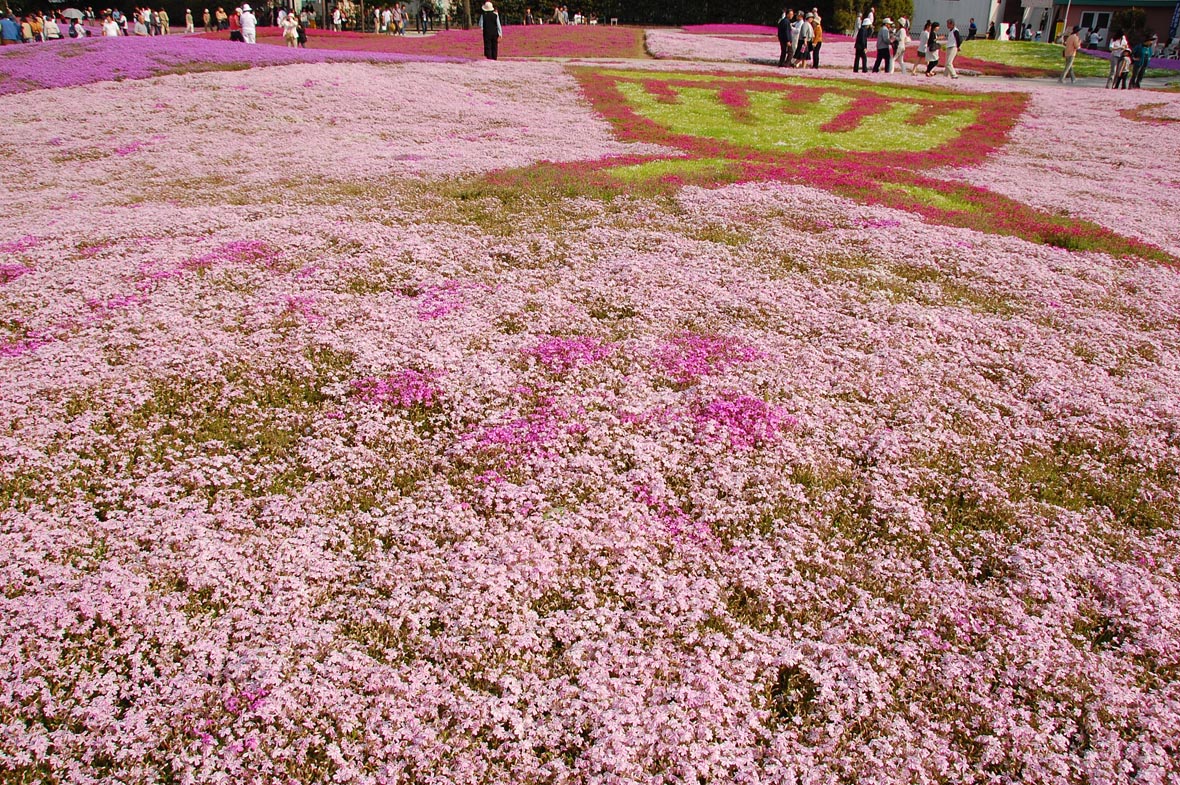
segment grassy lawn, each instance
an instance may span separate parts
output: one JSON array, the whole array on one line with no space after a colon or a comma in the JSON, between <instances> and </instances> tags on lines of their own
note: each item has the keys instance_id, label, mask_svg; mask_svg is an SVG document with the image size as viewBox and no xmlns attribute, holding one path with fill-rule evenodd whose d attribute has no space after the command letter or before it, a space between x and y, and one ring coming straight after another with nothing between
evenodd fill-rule
<instances>
[{"instance_id":1,"label":"grassy lawn","mask_svg":"<svg viewBox=\"0 0 1180 785\"><path fill-rule=\"evenodd\" d=\"M961 51L963 56L976 60L999 64L1014 68L1046 73L1060 73L1063 66L1062 46L1050 43L1011 41L975 40L965 44ZM1109 70L1108 60L1086 54L1084 50L1075 61L1075 74L1080 77L1105 77ZM1173 73L1159 69L1149 69L1146 75L1150 77L1163 77Z\"/></svg>"}]
</instances>

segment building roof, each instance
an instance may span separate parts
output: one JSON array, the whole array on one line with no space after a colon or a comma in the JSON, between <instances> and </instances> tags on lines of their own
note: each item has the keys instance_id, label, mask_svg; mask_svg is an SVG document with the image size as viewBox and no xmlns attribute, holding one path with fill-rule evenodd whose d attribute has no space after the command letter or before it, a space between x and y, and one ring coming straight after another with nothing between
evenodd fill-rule
<instances>
[{"instance_id":1,"label":"building roof","mask_svg":"<svg viewBox=\"0 0 1180 785\"><path fill-rule=\"evenodd\" d=\"M1117 8L1135 7L1140 8L1174 8L1178 0L1053 0L1054 6L1063 6L1070 5L1074 8L1086 8L1097 7L1108 8L1112 7Z\"/></svg>"}]
</instances>

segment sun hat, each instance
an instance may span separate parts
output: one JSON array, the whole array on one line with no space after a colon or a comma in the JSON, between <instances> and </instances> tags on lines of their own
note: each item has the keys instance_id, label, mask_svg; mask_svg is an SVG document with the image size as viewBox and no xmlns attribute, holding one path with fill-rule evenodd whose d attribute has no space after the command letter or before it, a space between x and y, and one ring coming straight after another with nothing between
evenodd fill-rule
<instances>
[{"instance_id":1,"label":"sun hat","mask_svg":"<svg viewBox=\"0 0 1180 785\"><path fill-rule=\"evenodd\" d=\"M893 24L891 18L887 17L883 19L882 24L888 26Z\"/></svg>"},{"instance_id":2,"label":"sun hat","mask_svg":"<svg viewBox=\"0 0 1180 785\"><path fill-rule=\"evenodd\" d=\"M242 11L252 11L251 7L247 4L243 4L241 8Z\"/></svg>"},{"instance_id":3,"label":"sun hat","mask_svg":"<svg viewBox=\"0 0 1180 785\"><path fill-rule=\"evenodd\" d=\"M494 11L494 7L492 2L488 1L484 3L481 10L485 12L489 12Z\"/></svg>"}]
</instances>

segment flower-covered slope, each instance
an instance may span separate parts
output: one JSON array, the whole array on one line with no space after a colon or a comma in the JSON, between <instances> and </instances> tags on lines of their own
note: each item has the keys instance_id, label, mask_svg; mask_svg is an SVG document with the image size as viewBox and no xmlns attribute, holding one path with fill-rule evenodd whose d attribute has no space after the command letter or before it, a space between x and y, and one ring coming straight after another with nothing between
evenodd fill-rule
<instances>
[{"instance_id":1,"label":"flower-covered slope","mask_svg":"<svg viewBox=\"0 0 1180 785\"><path fill-rule=\"evenodd\" d=\"M667 140L617 138L581 97L576 79L550 63L315 65L98 86L0 98L4 227L0 240L0 645L0 772L14 782L816 782L1172 783L1180 774L1180 538L1180 275L1172 266L935 224L909 212L851 200L788 178L698 189L598 191L485 176L542 162L672 159ZM1024 118L1014 126L1010 165L1033 159ZM1094 126L1171 131L1110 113ZM404 101L398 86L428 80L433 90ZM1051 181L1063 209L1092 210ZM53 166L15 153L29 145L49 153ZM1127 222L1127 237L1152 240L1145 223ZM1146 188L1148 210L1169 204Z\"/></svg>"},{"instance_id":2,"label":"flower-covered slope","mask_svg":"<svg viewBox=\"0 0 1180 785\"><path fill-rule=\"evenodd\" d=\"M162 76L210 71L235 71L255 67L303 63L366 61L392 63L415 61L441 62L454 59L426 53L402 53L326 51L248 46L227 41L177 35L169 36L118 38L95 38L49 42L43 46L9 47L0 51L0 95L39 89L66 87L109 81L136 80Z\"/></svg>"}]
</instances>

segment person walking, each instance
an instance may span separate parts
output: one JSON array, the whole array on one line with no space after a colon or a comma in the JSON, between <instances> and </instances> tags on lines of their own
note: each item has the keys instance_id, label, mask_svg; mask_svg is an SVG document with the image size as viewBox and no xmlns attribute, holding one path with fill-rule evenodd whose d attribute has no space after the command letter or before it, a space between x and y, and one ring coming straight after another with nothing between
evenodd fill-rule
<instances>
[{"instance_id":1,"label":"person walking","mask_svg":"<svg viewBox=\"0 0 1180 785\"><path fill-rule=\"evenodd\" d=\"M945 71L948 76L953 79L957 79L958 76L954 68L954 60L962 43L961 33L956 27L954 19L947 19L947 25L945 63Z\"/></svg>"},{"instance_id":2,"label":"person walking","mask_svg":"<svg viewBox=\"0 0 1180 785\"><path fill-rule=\"evenodd\" d=\"M256 44L256 33L257 19L249 4L243 4L239 22L240 23L242 38L246 44Z\"/></svg>"},{"instance_id":3,"label":"person walking","mask_svg":"<svg viewBox=\"0 0 1180 785\"><path fill-rule=\"evenodd\" d=\"M935 69L939 64L939 50L938 31L939 25L936 21L932 21L926 37L926 77L932 76Z\"/></svg>"},{"instance_id":4,"label":"person walking","mask_svg":"<svg viewBox=\"0 0 1180 785\"><path fill-rule=\"evenodd\" d=\"M894 41L896 48L894 59L889 73L898 72L905 73L905 53L910 41L908 34L909 20L903 17L898 20L897 29L894 36Z\"/></svg>"},{"instance_id":5,"label":"person walking","mask_svg":"<svg viewBox=\"0 0 1180 785\"><path fill-rule=\"evenodd\" d=\"M487 59L498 60L498 45L503 33L499 17L491 1L487 0L481 8L482 13L480 17L479 24L483 34L484 54Z\"/></svg>"},{"instance_id":6,"label":"person walking","mask_svg":"<svg viewBox=\"0 0 1180 785\"><path fill-rule=\"evenodd\" d=\"M871 25L866 19L858 30L854 43L854 74L860 70L866 73L868 72L867 59L867 50L869 38L873 35Z\"/></svg>"},{"instance_id":7,"label":"person walking","mask_svg":"<svg viewBox=\"0 0 1180 785\"><path fill-rule=\"evenodd\" d=\"M878 73L883 62L885 73L891 72L892 60L891 56L892 36L892 20L886 16L882 21L876 37L876 58L872 69L872 73Z\"/></svg>"},{"instance_id":8,"label":"person walking","mask_svg":"<svg viewBox=\"0 0 1180 785\"><path fill-rule=\"evenodd\" d=\"M927 20L924 25L922 30L919 34L917 41L917 58L911 70L911 75L916 75L917 69L926 63L926 51L927 39L931 22Z\"/></svg>"},{"instance_id":9,"label":"person walking","mask_svg":"<svg viewBox=\"0 0 1180 785\"><path fill-rule=\"evenodd\" d=\"M194 33L195 31L194 19L192 14L191 9L185 8L185 33Z\"/></svg>"},{"instance_id":10,"label":"person walking","mask_svg":"<svg viewBox=\"0 0 1180 785\"><path fill-rule=\"evenodd\" d=\"M977 38L978 28L973 16L969 21L968 33L967 38L968 41L974 40Z\"/></svg>"},{"instance_id":11,"label":"person walking","mask_svg":"<svg viewBox=\"0 0 1180 785\"><path fill-rule=\"evenodd\" d=\"M814 10L807 14L807 19L812 27L813 34L812 51L811 53L813 69L819 69L820 52L823 42L823 31L821 18Z\"/></svg>"},{"instance_id":12,"label":"person walking","mask_svg":"<svg viewBox=\"0 0 1180 785\"><path fill-rule=\"evenodd\" d=\"M800 39L800 32L802 24L802 14L791 10L789 17L791 21L788 52L788 60L790 67L794 66L798 51L798 46Z\"/></svg>"},{"instance_id":13,"label":"person walking","mask_svg":"<svg viewBox=\"0 0 1180 785\"><path fill-rule=\"evenodd\" d=\"M1115 82L1120 65L1122 62L1122 52L1128 48L1128 42L1125 34L1120 32L1119 36L1111 41L1110 46L1110 65L1106 87L1111 89Z\"/></svg>"},{"instance_id":14,"label":"person walking","mask_svg":"<svg viewBox=\"0 0 1180 785\"><path fill-rule=\"evenodd\" d=\"M1141 82L1150 63L1157 37L1153 34L1150 35L1137 47L1134 68L1131 78L1131 88L1141 88Z\"/></svg>"},{"instance_id":15,"label":"person walking","mask_svg":"<svg viewBox=\"0 0 1180 785\"><path fill-rule=\"evenodd\" d=\"M1071 33L1066 39L1064 44L1063 55L1065 62L1062 74L1059 78L1059 82L1063 84L1067 75L1072 85L1076 81L1073 69L1075 57L1081 46L1081 41L1079 36L1080 26L1074 26Z\"/></svg>"},{"instance_id":16,"label":"person walking","mask_svg":"<svg viewBox=\"0 0 1180 785\"><path fill-rule=\"evenodd\" d=\"M800 20L798 45L796 49L794 67L806 67L810 54L814 36L814 30L810 21L803 16L803 12L801 10L798 15Z\"/></svg>"},{"instance_id":17,"label":"person walking","mask_svg":"<svg viewBox=\"0 0 1180 785\"><path fill-rule=\"evenodd\" d=\"M784 9L781 17L777 24L777 35L780 46L780 58L778 64L780 68L785 66L791 49L791 25L794 12Z\"/></svg>"},{"instance_id":18,"label":"person walking","mask_svg":"<svg viewBox=\"0 0 1180 785\"><path fill-rule=\"evenodd\" d=\"M202 15L204 30L205 33L209 33L213 31L212 22L212 16L208 8L205 8Z\"/></svg>"}]
</instances>

